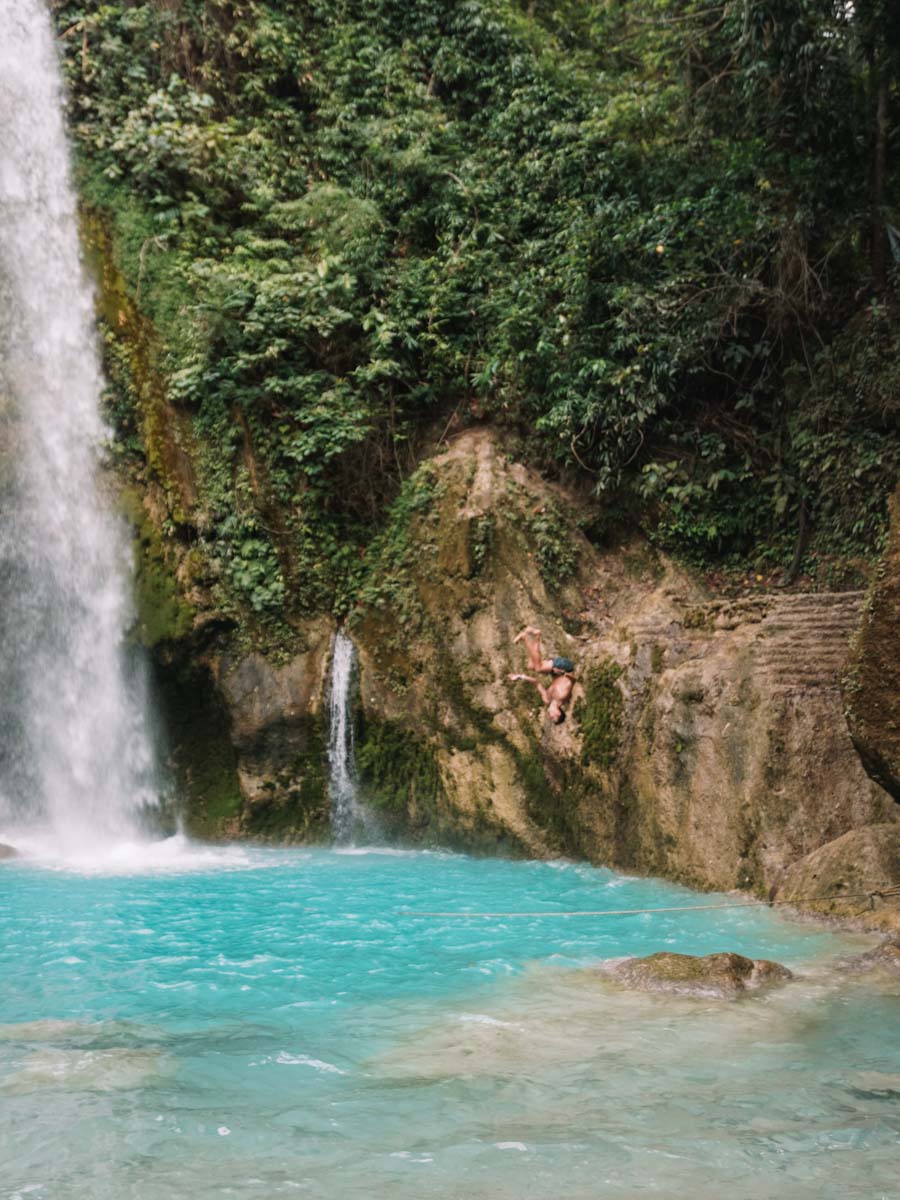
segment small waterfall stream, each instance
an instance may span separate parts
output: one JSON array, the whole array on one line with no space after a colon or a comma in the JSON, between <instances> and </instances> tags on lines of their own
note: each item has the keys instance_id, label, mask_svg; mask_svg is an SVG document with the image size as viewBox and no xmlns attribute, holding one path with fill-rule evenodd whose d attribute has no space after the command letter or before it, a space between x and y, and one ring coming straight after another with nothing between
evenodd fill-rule
<instances>
[{"instance_id":1,"label":"small waterfall stream","mask_svg":"<svg viewBox=\"0 0 900 1200\"><path fill-rule=\"evenodd\" d=\"M0 0L0 335L0 822L4 829L31 830L59 847L89 846L135 836L143 810L155 803L153 748L147 725L148 702L141 670L128 656L122 638L132 619L129 585L129 546L124 523L112 514L103 495L98 462L108 433L98 410L103 385L96 339L92 296L80 259L75 197L71 183L59 66L49 16L42 0Z\"/></svg>"},{"instance_id":2,"label":"small waterfall stream","mask_svg":"<svg viewBox=\"0 0 900 1200\"><path fill-rule=\"evenodd\" d=\"M334 841L344 844L350 843L361 828L368 833L372 831L372 820L360 801L354 749L354 736L351 706L356 673L356 651L353 642L342 630L337 630L333 645L329 694L329 739L328 754L330 770L329 791L331 806L331 825Z\"/></svg>"}]
</instances>

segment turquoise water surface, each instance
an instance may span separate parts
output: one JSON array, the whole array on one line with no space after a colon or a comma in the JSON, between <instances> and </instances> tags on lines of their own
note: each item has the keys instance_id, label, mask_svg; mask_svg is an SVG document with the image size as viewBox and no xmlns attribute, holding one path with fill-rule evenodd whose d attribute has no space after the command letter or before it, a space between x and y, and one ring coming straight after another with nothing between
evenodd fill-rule
<instances>
[{"instance_id":1,"label":"turquoise water surface","mask_svg":"<svg viewBox=\"0 0 900 1200\"><path fill-rule=\"evenodd\" d=\"M474 859L439 852L226 850L162 857L148 870L123 861L113 874L10 863L0 873L0 1197L64 1200L303 1196L352 1200L358 1197L584 1200L595 1197L895 1197L900 1193L900 985L890 979L861 981L832 967L835 956L866 943L790 922L763 908L600 918L452 919L411 915L418 910L562 910L642 907L699 902L684 889L573 864ZM589 969L601 959L668 948L698 953L729 949L786 962L802 977L788 987L731 1003L628 994Z\"/></svg>"}]
</instances>

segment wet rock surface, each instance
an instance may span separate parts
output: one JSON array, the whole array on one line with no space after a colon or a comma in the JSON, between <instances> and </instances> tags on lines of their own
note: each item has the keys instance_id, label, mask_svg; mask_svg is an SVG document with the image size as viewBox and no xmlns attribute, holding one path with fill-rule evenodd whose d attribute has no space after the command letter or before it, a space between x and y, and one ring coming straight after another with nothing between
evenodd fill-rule
<instances>
[{"instance_id":1,"label":"wet rock surface","mask_svg":"<svg viewBox=\"0 0 900 1200\"><path fill-rule=\"evenodd\" d=\"M0 843L0 861L19 857L18 851L13 847L7 844Z\"/></svg>"},{"instance_id":2,"label":"wet rock surface","mask_svg":"<svg viewBox=\"0 0 900 1200\"><path fill-rule=\"evenodd\" d=\"M885 970L900 975L900 936L887 939L879 945L870 950L843 960L841 965L844 969L855 972L865 972L871 970Z\"/></svg>"},{"instance_id":3,"label":"wet rock surface","mask_svg":"<svg viewBox=\"0 0 900 1200\"><path fill-rule=\"evenodd\" d=\"M852 830L808 855L791 866L777 895L779 902L795 903L806 910L824 917L860 921L868 927L900 931L900 897L881 897L873 893L900 885L900 824L889 822ZM825 900L813 899L821 896L830 898Z\"/></svg>"},{"instance_id":4,"label":"wet rock surface","mask_svg":"<svg viewBox=\"0 0 900 1200\"><path fill-rule=\"evenodd\" d=\"M622 984L636 990L708 998L733 999L747 991L788 981L794 977L786 967L770 960L753 960L732 952L696 956L671 952L661 952L646 957L625 959L602 969Z\"/></svg>"}]
</instances>

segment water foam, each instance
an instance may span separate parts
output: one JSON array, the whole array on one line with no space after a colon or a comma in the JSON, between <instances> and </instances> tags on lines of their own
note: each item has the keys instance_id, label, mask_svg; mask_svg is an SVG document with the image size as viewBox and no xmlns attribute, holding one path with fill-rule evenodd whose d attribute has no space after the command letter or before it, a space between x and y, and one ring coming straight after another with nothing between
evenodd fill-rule
<instances>
[{"instance_id":1,"label":"water foam","mask_svg":"<svg viewBox=\"0 0 900 1200\"><path fill-rule=\"evenodd\" d=\"M91 848L80 842L60 841L51 830L37 833L21 832L15 835L22 865L37 866L48 870L86 875L144 875L250 869L276 865L281 861L277 852L266 852L234 844L213 845L197 843L181 834L158 840L133 840L101 842Z\"/></svg>"}]
</instances>

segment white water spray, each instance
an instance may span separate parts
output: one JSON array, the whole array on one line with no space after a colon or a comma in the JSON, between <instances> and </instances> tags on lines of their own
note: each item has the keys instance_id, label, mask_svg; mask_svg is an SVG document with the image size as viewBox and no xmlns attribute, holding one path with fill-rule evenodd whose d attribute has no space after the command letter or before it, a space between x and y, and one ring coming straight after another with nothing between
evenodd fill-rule
<instances>
[{"instance_id":1,"label":"white water spray","mask_svg":"<svg viewBox=\"0 0 900 1200\"><path fill-rule=\"evenodd\" d=\"M128 658L122 636L132 619L128 584L129 558L125 527L105 505L97 467L107 431L97 409L102 387L91 294L80 260L74 192L71 184L59 68L49 16L41 0L0 0L0 319L0 827L32 832L60 847L75 849L136 836L142 812L155 803L154 757L146 720L147 700L142 672Z\"/></svg>"},{"instance_id":2,"label":"white water spray","mask_svg":"<svg viewBox=\"0 0 900 1200\"><path fill-rule=\"evenodd\" d=\"M345 844L352 842L354 834L361 828L372 834L372 820L360 800L355 761L353 724L351 710L352 691L356 666L356 649L350 638L340 630L335 635L333 646L329 695L329 742L328 753L330 769L329 793L331 804L331 825L334 841Z\"/></svg>"}]
</instances>

